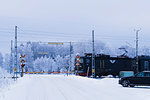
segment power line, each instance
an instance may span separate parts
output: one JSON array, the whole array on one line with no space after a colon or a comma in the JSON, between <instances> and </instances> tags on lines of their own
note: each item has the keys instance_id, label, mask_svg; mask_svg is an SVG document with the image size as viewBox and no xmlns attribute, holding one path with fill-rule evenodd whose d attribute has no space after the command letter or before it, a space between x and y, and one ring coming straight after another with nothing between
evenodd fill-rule
<instances>
[{"instance_id":1,"label":"power line","mask_svg":"<svg viewBox=\"0 0 150 100\"><path fill-rule=\"evenodd\" d=\"M30 35L31 38L31 36L34 37L45 37L49 36L53 37L57 38L55 37L60 38L57 36L61 36L60 37L63 38L69 37L78 39L79 38L83 39L84 38L91 38L91 36L84 35L84 37L80 37L83 35L77 36L79 35L75 35L78 37L74 37L73 35L68 35L60 34L63 36L58 35L58 34L53 35L55 34L53 34L49 35L51 34L41 35L41 33L39 34L33 35L35 34L29 34L23 33L25 34L21 34L21 36L26 36ZM112 37L104 37L100 36L101 38L96 37L99 39L113 39ZM115 39L116 40L122 40L120 37L119 39ZM126 39L124 40L128 40L130 39Z\"/></svg>"},{"instance_id":2,"label":"power line","mask_svg":"<svg viewBox=\"0 0 150 100\"><path fill-rule=\"evenodd\" d=\"M23 30L19 28L18 29L22 31L17 33L19 33L19 36L17 37L22 38L29 36L33 38L40 37L38 38L45 37L49 39L53 39L56 38L61 39L59 38L63 39L64 37L64 39L68 38L73 39L78 39L76 40L81 39L85 38L83 39L88 40L92 39L90 38L92 37L86 34L82 34L78 35L79 34L72 34L74 33L70 34L55 32L51 32L41 31L27 30ZM125 41L130 40L130 41L134 39L135 37L132 38L131 36L119 36L119 38L115 39L114 40L113 36L109 36L95 35L95 39L98 40L98 39L103 40L108 40L109 38L109 41ZM0 28L0 32L6 33L10 33L8 34L0 34L0 36L8 37L8 35L10 36L14 36L14 34L10 34L15 32L13 31L7 31L12 29L2 28ZM149 41L150 41L150 40L146 40L140 39L140 42ZM1 31L2 30L4 31ZM48 37L49 36L51 37Z\"/></svg>"},{"instance_id":3,"label":"power line","mask_svg":"<svg viewBox=\"0 0 150 100\"><path fill-rule=\"evenodd\" d=\"M30 35L33 34L33 35L41 35L42 33L43 35L54 35L55 34L56 35L56 34L60 34L60 35L72 36L72 35L77 35L78 36L78 34L80 34L80 36L84 36L90 34L90 33L87 34L87 33L85 33L83 34L83 33L64 33L64 32L48 32L48 31L22 30L21 28L17 28L19 29L18 32L23 33L23 34L28 34ZM5 33L14 33L14 30L13 29L8 29L8 28L0 28L0 32L5 32ZM119 36L119 39L120 37L136 38L134 36L131 37L131 36L123 36L123 35ZM99 35L97 34L95 36L107 37L107 38L110 37L110 38L114 36L102 36L102 35ZM44 33L47 33L47 34L44 34ZM21 30L19 31L19 30ZM11 30L11 31L10 31ZM21 31L21 32L20 31ZM103 34L104 34L104 33Z\"/></svg>"},{"instance_id":4,"label":"power line","mask_svg":"<svg viewBox=\"0 0 150 100\"><path fill-rule=\"evenodd\" d=\"M40 33L32 33L18 32L22 34L19 35L27 35L25 36L31 35L29 36L33 35L36 36L34 35L38 36L38 35L42 36L46 35L47 36L57 36L70 37L76 36L79 37L83 36L84 37L92 37L87 34L63 34L65 33L61 34L55 34L57 33L53 34L55 33L48 34ZM112 36L106 36L98 35L94 35L97 37L110 38L110 39L114 37ZM134 37L125 36L127 37L123 36L122 38L129 38L134 39ZM119 39L121 37L120 35Z\"/></svg>"},{"instance_id":5,"label":"power line","mask_svg":"<svg viewBox=\"0 0 150 100\"><path fill-rule=\"evenodd\" d=\"M19 30L21 30L22 32L19 33L30 34L31 35L31 34L38 35L38 34L41 35L42 34L44 35L44 33L47 33L47 34L45 34L45 35L54 35L55 34L56 35L57 34L58 35L59 34L59 35L67 35L67 36L77 35L77 36L84 36L89 34L86 33L83 34L83 33L63 33L63 32L34 31L34 30L23 30L19 28ZM135 38L130 36L122 36L122 37ZM98 35L98 34L96 36L106 37L106 36ZM107 36L107 37L112 37L112 36ZM89 33L90 34L90 33ZM80 35L79 35L80 34ZM120 36L119 36L120 37Z\"/></svg>"},{"instance_id":6,"label":"power line","mask_svg":"<svg viewBox=\"0 0 150 100\"><path fill-rule=\"evenodd\" d=\"M24 35L25 36L31 35L29 36L33 35L31 36L36 36L36 38L39 34L40 36L40 37L45 35L48 36L60 36L61 34L61 37L69 37L78 36L78 37L82 36L91 38L92 37L86 34L81 34L80 32L80 35L78 34L73 33L75 34L71 33L71 34L66 33L68 34L64 33L54 32L38 31L26 30L25 31L19 28L17 29L21 30L21 32L17 32L22 36ZM105 38L110 39L108 38L113 39L113 36L106 36L98 35L98 34L94 36L98 37L96 36ZM0 32L6 33L14 33L14 31L7 31L9 30L1 31L0 29ZM135 37L127 36L122 36L123 38L127 37L125 38L132 38L132 39ZM121 40L120 36L119 37ZM14 34L10 34L12 35Z\"/></svg>"}]
</instances>

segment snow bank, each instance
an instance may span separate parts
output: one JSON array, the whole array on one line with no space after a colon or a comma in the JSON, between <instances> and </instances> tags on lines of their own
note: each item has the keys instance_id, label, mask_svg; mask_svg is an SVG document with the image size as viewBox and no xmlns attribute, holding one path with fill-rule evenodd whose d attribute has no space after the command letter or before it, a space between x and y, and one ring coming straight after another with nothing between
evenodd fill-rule
<instances>
[{"instance_id":1,"label":"snow bank","mask_svg":"<svg viewBox=\"0 0 150 100\"><path fill-rule=\"evenodd\" d=\"M10 79L11 75L12 74L6 73L8 72L0 67L0 90L3 88L8 86L9 85L13 82L12 79L11 77ZM2 91L0 91L0 92L1 92Z\"/></svg>"}]
</instances>

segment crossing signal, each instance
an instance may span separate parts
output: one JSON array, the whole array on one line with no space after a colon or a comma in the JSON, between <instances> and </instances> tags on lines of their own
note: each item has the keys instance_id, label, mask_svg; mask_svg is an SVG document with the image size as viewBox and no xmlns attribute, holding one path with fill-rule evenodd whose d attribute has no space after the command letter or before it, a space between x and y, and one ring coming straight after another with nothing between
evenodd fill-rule
<instances>
[{"instance_id":1,"label":"crossing signal","mask_svg":"<svg viewBox=\"0 0 150 100\"><path fill-rule=\"evenodd\" d=\"M25 64L21 63L21 67L23 67L24 69Z\"/></svg>"},{"instance_id":2,"label":"crossing signal","mask_svg":"<svg viewBox=\"0 0 150 100\"><path fill-rule=\"evenodd\" d=\"M22 58L20 62L22 63L25 63L25 60L23 59Z\"/></svg>"},{"instance_id":3,"label":"crossing signal","mask_svg":"<svg viewBox=\"0 0 150 100\"><path fill-rule=\"evenodd\" d=\"M76 66L78 66L80 65L80 56L78 54L76 57L76 62L75 60Z\"/></svg>"},{"instance_id":4,"label":"crossing signal","mask_svg":"<svg viewBox=\"0 0 150 100\"><path fill-rule=\"evenodd\" d=\"M22 55L21 53L20 58L25 58L26 55Z\"/></svg>"},{"instance_id":5,"label":"crossing signal","mask_svg":"<svg viewBox=\"0 0 150 100\"><path fill-rule=\"evenodd\" d=\"M80 61L80 55L78 53L75 58L76 58L75 64L77 69L77 77L79 75L79 71Z\"/></svg>"},{"instance_id":6,"label":"crossing signal","mask_svg":"<svg viewBox=\"0 0 150 100\"><path fill-rule=\"evenodd\" d=\"M22 55L21 53L20 58L22 58L20 62L21 62L22 72L21 77L23 77L23 69L25 65L24 62L25 64L25 59L24 59L26 55Z\"/></svg>"}]
</instances>

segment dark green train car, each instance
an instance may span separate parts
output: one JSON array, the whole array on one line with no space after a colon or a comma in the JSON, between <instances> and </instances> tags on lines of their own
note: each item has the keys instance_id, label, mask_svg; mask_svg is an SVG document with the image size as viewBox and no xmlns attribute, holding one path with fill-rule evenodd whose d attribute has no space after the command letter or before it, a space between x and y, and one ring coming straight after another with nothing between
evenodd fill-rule
<instances>
[{"instance_id":1,"label":"dark green train car","mask_svg":"<svg viewBox=\"0 0 150 100\"><path fill-rule=\"evenodd\" d=\"M124 57L111 57L108 55L99 55L95 56L95 76L105 76L109 75L118 76L120 71L135 71L136 67L136 60L132 58ZM78 74L82 76L91 76L92 74L92 59L91 55L86 55L81 57L80 58L80 66L77 66L76 67L75 71L79 73ZM77 71L77 67L80 69Z\"/></svg>"}]
</instances>

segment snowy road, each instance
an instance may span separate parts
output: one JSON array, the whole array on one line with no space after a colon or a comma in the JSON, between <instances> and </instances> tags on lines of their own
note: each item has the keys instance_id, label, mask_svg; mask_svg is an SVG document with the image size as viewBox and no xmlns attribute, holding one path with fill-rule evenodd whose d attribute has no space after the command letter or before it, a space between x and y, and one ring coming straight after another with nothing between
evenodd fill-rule
<instances>
[{"instance_id":1,"label":"snowy road","mask_svg":"<svg viewBox=\"0 0 150 100\"><path fill-rule=\"evenodd\" d=\"M92 79L83 77L71 76L68 77L63 75L26 75L25 77L18 79L18 81L10 87L6 89L0 94L0 100L143 100L150 100L150 87L142 87L128 88L124 88L118 84L118 79L109 78L101 79Z\"/></svg>"}]
</instances>

